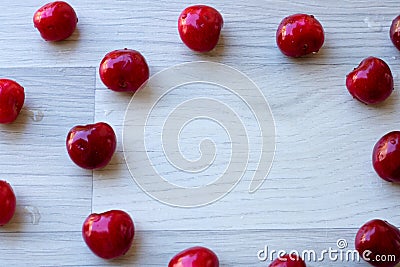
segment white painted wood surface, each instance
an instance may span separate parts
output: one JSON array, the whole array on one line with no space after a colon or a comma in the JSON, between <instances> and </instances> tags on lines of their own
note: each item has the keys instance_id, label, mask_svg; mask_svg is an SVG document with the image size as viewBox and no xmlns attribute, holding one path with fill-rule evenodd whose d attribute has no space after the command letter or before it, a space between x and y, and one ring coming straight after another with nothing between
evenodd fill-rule
<instances>
[{"instance_id":1,"label":"white painted wood surface","mask_svg":"<svg viewBox=\"0 0 400 267\"><path fill-rule=\"evenodd\" d=\"M18 200L17 213L11 224L0 229L0 266L166 266L170 257L180 250L193 245L202 244L214 249L219 255L222 266L267 266L269 262L259 262L256 253L266 245L273 249L297 250L312 249L319 251L336 246L336 239L345 238L351 250L356 229L370 218L383 218L400 227L400 187L381 181L372 170L370 159L373 145L382 134L398 128L400 55L390 42L388 32L391 20L400 13L400 4L395 0L375 1L255 1L204 1L220 10L225 20L221 41L215 51L204 55L193 53L182 44L177 33L176 20L182 9L196 2L184 1L123 1L69 0L79 16L78 30L69 40L57 44L45 43L33 27L32 15L45 1L0 1L2 13L0 32L0 76L18 80L26 89L26 105L15 124L0 127L0 155L1 177L14 185ZM124 112L132 96L106 90L97 76L97 66L106 52L126 47L141 51L148 61L152 74L179 63L203 60L225 63L245 73L260 87L269 103L275 119L277 138L275 159L269 177L255 194L247 192L251 171L244 178L230 194L214 204L194 209L173 208L159 203L140 190L131 177L123 159L121 137ZM134 246L126 256L114 261L104 261L94 256L83 243L80 231L83 220L91 211L98 212L114 208L127 210L136 222L137 236ZM102 170L91 172L79 169L68 158L65 148L65 135L73 125L105 120L114 127L118 135L118 149L110 165ZM345 75L365 57L371 55L381 57L391 66L395 79L395 91L388 101L377 107L368 107L352 100L344 85ZM284 57L277 48L274 39L277 25L284 16L300 12L315 14L326 30L326 41L322 50L316 55L294 60ZM365 263L328 261L308 262L306 266L369 266ZM172 91L165 99L164 106L186 97ZM162 169L161 161L154 160L155 166ZM181 141L188 143L190 132ZM179 181L179 172L172 176Z\"/></svg>"}]
</instances>

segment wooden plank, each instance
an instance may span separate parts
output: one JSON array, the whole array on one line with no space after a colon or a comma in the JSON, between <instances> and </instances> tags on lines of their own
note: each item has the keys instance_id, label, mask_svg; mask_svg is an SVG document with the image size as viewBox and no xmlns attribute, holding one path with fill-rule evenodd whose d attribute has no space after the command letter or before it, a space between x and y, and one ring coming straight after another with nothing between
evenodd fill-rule
<instances>
[{"instance_id":1,"label":"wooden plank","mask_svg":"<svg viewBox=\"0 0 400 267\"><path fill-rule=\"evenodd\" d=\"M321 257L321 251L330 249L339 251L335 255L339 256L340 251L349 251L354 250L353 240L354 236L354 230L337 229L333 230L324 229L314 230L266 230L198 231L144 231L140 229L136 234L133 246L126 255L118 259L110 261L103 260L92 254L85 245L79 232L22 233L4 233L0 234L1 239L0 248L2 252L0 263L4 266L14 265L18 258L18 266L98 266L166 266L171 258L178 252L191 246L198 245L209 247L216 252L220 260L220 266L268 266L271 258L259 260L257 255L259 251L268 247L268 254L273 257L277 254L270 254L272 250L283 250L289 252L294 249L301 255L306 255L308 267L325 266L369 266L361 261L347 261L346 257L335 259L333 255L331 260L328 255ZM341 250L337 246L337 239L345 239L349 247ZM308 257L307 251L315 251L315 256ZM52 245L45 245L42 240L46 240Z\"/></svg>"},{"instance_id":2,"label":"wooden plank","mask_svg":"<svg viewBox=\"0 0 400 267\"><path fill-rule=\"evenodd\" d=\"M101 1L91 0L83 1L73 0L69 1L76 9L79 19L78 30L68 41L56 44L49 44L40 39L39 35L32 25L32 15L41 4L34 0L22 1L18 0L11 3L3 2L0 6L3 11L3 26L0 30L0 41L2 48L0 62L1 66L34 66L38 67L57 66L98 66L103 56L111 50L127 47L139 50L146 56L153 72L159 71L173 64L197 60L209 60L227 63L236 66L275 64L300 64L281 55L275 45L275 31L282 18L293 13L304 12L314 14L324 25L326 32L326 43L318 57L311 56L309 60L302 60L301 63L336 64L354 64L364 57L371 55L381 56L392 64L398 65L398 52L390 43L388 32L391 20L397 15L398 2L393 0L382 1L377 4L370 1L341 1L341 4L305 0L288 3L282 0L268 1L253 0L247 1L237 1L234 5L226 1L214 2L209 0L203 3L213 5L222 12L225 20L225 26L223 30L223 40L215 51L205 56L194 53L181 44L177 31L177 19L181 11L190 3L178 1L160 1L150 4L146 0L134 1Z\"/></svg>"}]
</instances>

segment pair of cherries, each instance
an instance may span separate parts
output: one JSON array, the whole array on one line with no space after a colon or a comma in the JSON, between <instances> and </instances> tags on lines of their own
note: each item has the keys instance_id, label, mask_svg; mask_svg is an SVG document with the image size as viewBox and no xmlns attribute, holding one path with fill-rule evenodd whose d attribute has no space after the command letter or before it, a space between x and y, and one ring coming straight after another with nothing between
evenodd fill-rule
<instances>
[{"instance_id":1,"label":"pair of cherries","mask_svg":"<svg viewBox=\"0 0 400 267\"><path fill-rule=\"evenodd\" d=\"M320 22L314 16L305 14L296 14L284 18L280 24L276 33L276 40L278 47L284 55L291 57L299 57L313 53L317 53L323 45L325 39L324 30ZM346 86L351 95L358 100L366 104L376 104L382 102L388 98L393 90L394 85L393 80L393 76L389 67L383 60L375 57L368 57L361 62L354 70L347 75L346 80ZM390 35L392 41L395 46L400 49L400 17L397 17L392 23Z\"/></svg>"}]
</instances>

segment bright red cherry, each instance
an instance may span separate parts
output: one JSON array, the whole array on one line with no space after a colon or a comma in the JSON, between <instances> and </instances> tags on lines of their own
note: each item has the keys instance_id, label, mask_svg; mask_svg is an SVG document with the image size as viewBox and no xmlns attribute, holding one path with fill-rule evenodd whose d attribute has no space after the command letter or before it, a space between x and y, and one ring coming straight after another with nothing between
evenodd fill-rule
<instances>
[{"instance_id":1,"label":"bright red cherry","mask_svg":"<svg viewBox=\"0 0 400 267\"><path fill-rule=\"evenodd\" d=\"M396 48L399 50L400 50L400 15L393 20L390 29L390 36L391 40Z\"/></svg>"},{"instance_id":2,"label":"bright red cherry","mask_svg":"<svg viewBox=\"0 0 400 267\"><path fill-rule=\"evenodd\" d=\"M6 79L0 79L0 123L10 123L15 121L21 110L23 106L25 98L24 88L16 82L12 80Z\"/></svg>"},{"instance_id":3,"label":"bright red cherry","mask_svg":"<svg viewBox=\"0 0 400 267\"><path fill-rule=\"evenodd\" d=\"M135 92L149 79L149 68L144 57L137 51L124 48L126 49L112 51L105 55L101 62L99 70L100 77L105 86L112 90L120 92Z\"/></svg>"},{"instance_id":4,"label":"bright red cherry","mask_svg":"<svg viewBox=\"0 0 400 267\"><path fill-rule=\"evenodd\" d=\"M204 5L194 5L183 10L178 19L178 31L183 42L191 49L198 52L208 52L215 48L218 42L221 30L223 26L223 17L217 10L212 7Z\"/></svg>"},{"instance_id":5,"label":"bright red cherry","mask_svg":"<svg viewBox=\"0 0 400 267\"><path fill-rule=\"evenodd\" d=\"M373 166L378 175L383 179L387 181L392 182L400 183L400 131L392 131L383 136L375 145L373 150L372 157Z\"/></svg>"},{"instance_id":6,"label":"bright red cherry","mask_svg":"<svg viewBox=\"0 0 400 267\"><path fill-rule=\"evenodd\" d=\"M302 258L295 254L287 254L285 255L280 257L274 260L269 266L270 267L306 267L306 265Z\"/></svg>"},{"instance_id":7,"label":"bright red cherry","mask_svg":"<svg viewBox=\"0 0 400 267\"><path fill-rule=\"evenodd\" d=\"M217 256L214 252L209 249L204 247L197 246L184 250L173 257L169 262L168 267L219 267L219 261Z\"/></svg>"},{"instance_id":8,"label":"bright red cherry","mask_svg":"<svg viewBox=\"0 0 400 267\"><path fill-rule=\"evenodd\" d=\"M0 180L0 226L2 226L8 223L12 218L15 212L16 206L16 198L13 190L10 184L5 181Z\"/></svg>"},{"instance_id":9,"label":"bright red cherry","mask_svg":"<svg viewBox=\"0 0 400 267\"><path fill-rule=\"evenodd\" d=\"M119 210L112 210L98 214L94 213L88 216L83 225L82 230L83 239L92 252L103 259L111 259L119 257L127 253L131 246L134 238L134 223L130 216L126 212Z\"/></svg>"},{"instance_id":10,"label":"bright red cherry","mask_svg":"<svg viewBox=\"0 0 400 267\"><path fill-rule=\"evenodd\" d=\"M112 127L106 123L102 122L91 124L80 126L76 126L71 129L67 135L66 144L68 153L73 162L79 166L86 169L96 169L104 167L109 163L116 149L116 136Z\"/></svg>"},{"instance_id":11,"label":"bright red cherry","mask_svg":"<svg viewBox=\"0 0 400 267\"><path fill-rule=\"evenodd\" d=\"M362 61L354 70L347 75L346 80L346 86L350 94L359 101L365 104L377 104L382 102L388 98L394 89L394 83L391 71L388 65L381 59L374 57L368 57Z\"/></svg>"},{"instance_id":12,"label":"bright red cherry","mask_svg":"<svg viewBox=\"0 0 400 267\"><path fill-rule=\"evenodd\" d=\"M378 267L393 267L400 262L400 230L386 221L376 219L368 222L361 227L358 231L355 240L355 246L361 257L372 265Z\"/></svg>"},{"instance_id":13,"label":"bright red cherry","mask_svg":"<svg viewBox=\"0 0 400 267\"><path fill-rule=\"evenodd\" d=\"M276 34L276 40L278 47L284 55L291 57L300 57L312 53L318 52L324 43L324 30L321 24L313 15L301 14L294 14L283 19L278 27Z\"/></svg>"},{"instance_id":14,"label":"bright red cherry","mask_svg":"<svg viewBox=\"0 0 400 267\"><path fill-rule=\"evenodd\" d=\"M44 40L49 41L60 41L66 39L72 35L76 28L78 20L77 16L74 10L68 3L61 1L56 1L47 4L38 9L35 13L33 19L34 25L38 30Z\"/></svg>"}]
</instances>

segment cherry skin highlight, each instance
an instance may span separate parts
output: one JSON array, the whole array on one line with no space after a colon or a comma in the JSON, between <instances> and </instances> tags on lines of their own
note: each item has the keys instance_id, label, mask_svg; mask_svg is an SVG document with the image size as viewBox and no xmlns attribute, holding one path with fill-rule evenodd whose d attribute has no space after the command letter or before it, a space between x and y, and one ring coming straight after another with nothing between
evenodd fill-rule
<instances>
[{"instance_id":1,"label":"cherry skin highlight","mask_svg":"<svg viewBox=\"0 0 400 267\"><path fill-rule=\"evenodd\" d=\"M0 226L2 226L6 224L11 220L14 215L16 207L16 197L12 188L10 184L5 181L1 180L0 181Z\"/></svg>"},{"instance_id":2,"label":"cherry skin highlight","mask_svg":"<svg viewBox=\"0 0 400 267\"><path fill-rule=\"evenodd\" d=\"M302 258L298 256L295 254L287 254L283 256L274 260L269 266L270 267L306 267L306 265Z\"/></svg>"},{"instance_id":3,"label":"cherry skin highlight","mask_svg":"<svg viewBox=\"0 0 400 267\"><path fill-rule=\"evenodd\" d=\"M400 230L386 221L378 219L374 219L364 224L357 232L355 240L355 248L359 253L361 258L368 262L372 265L378 267L395 267L400 261ZM394 259L390 261L391 260L382 261L382 257L386 257L393 254Z\"/></svg>"},{"instance_id":4,"label":"cherry skin highlight","mask_svg":"<svg viewBox=\"0 0 400 267\"><path fill-rule=\"evenodd\" d=\"M323 26L321 24L314 16L305 14L294 14L283 19L278 27L276 34L276 41L278 47L284 55L291 57L300 57L311 53L315 53L319 51L323 44L325 39Z\"/></svg>"},{"instance_id":5,"label":"cherry skin highlight","mask_svg":"<svg viewBox=\"0 0 400 267\"><path fill-rule=\"evenodd\" d=\"M105 55L100 64L99 73L102 81L106 87L114 91L123 92L135 92L149 79L149 68L145 59L138 51L129 49L122 49L113 51Z\"/></svg>"},{"instance_id":6,"label":"cherry skin highlight","mask_svg":"<svg viewBox=\"0 0 400 267\"><path fill-rule=\"evenodd\" d=\"M134 239L134 223L128 213L120 210L111 210L106 212L98 214L94 213L88 216L83 225L82 230L83 239L87 245L95 255L104 259L113 259L126 254L131 247Z\"/></svg>"},{"instance_id":7,"label":"cherry skin highlight","mask_svg":"<svg viewBox=\"0 0 400 267\"><path fill-rule=\"evenodd\" d=\"M10 123L15 121L19 114L24 104L25 98L24 88L16 82L12 80L6 79L0 79L0 122L5 124Z\"/></svg>"},{"instance_id":8,"label":"cherry skin highlight","mask_svg":"<svg viewBox=\"0 0 400 267\"><path fill-rule=\"evenodd\" d=\"M68 153L72 161L79 166L86 169L97 169L106 166L110 161L116 149L116 136L114 131L111 126L103 122L92 124L81 126L75 126L68 132L66 143Z\"/></svg>"},{"instance_id":9,"label":"cherry skin highlight","mask_svg":"<svg viewBox=\"0 0 400 267\"><path fill-rule=\"evenodd\" d=\"M38 9L34 14L33 21L35 27L40 33L43 39L47 41L61 41L66 39L72 35L76 28L78 20L77 16L74 10L68 3L61 1L56 1L47 4Z\"/></svg>"},{"instance_id":10,"label":"cherry skin highlight","mask_svg":"<svg viewBox=\"0 0 400 267\"><path fill-rule=\"evenodd\" d=\"M219 261L217 256L214 252L207 248L199 246L195 246L197 247L192 247L182 251L173 257L169 262L168 267L219 267Z\"/></svg>"},{"instance_id":11,"label":"cherry skin highlight","mask_svg":"<svg viewBox=\"0 0 400 267\"><path fill-rule=\"evenodd\" d=\"M214 49L218 42L223 24L223 17L217 10L212 7L204 5L194 5L183 10L178 19L178 29L180 37L184 44L191 49L198 52L208 52Z\"/></svg>"},{"instance_id":12,"label":"cherry skin highlight","mask_svg":"<svg viewBox=\"0 0 400 267\"><path fill-rule=\"evenodd\" d=\"M394 88L393 76L389 67L383 60L375 57L368 57L362 61L354 70L347 75L346 80L346 86L350 94L355 98L361 102L368 105L371 104L377 104L382 102L390 96Z\"/></svg>"},{"instance_id":13,"label":"cherry skin highlight","mask_svg":"<svg viewBox=\"0 0 400 267\"><path fill-rule=\"evenodd\" d=\"M400 131L393 131L388 133L378 140L374 147L372 155L372 160L373 166L377 174L383 179L387 181L396 183L400 183Z\"/></svg>"}]
</instances>

